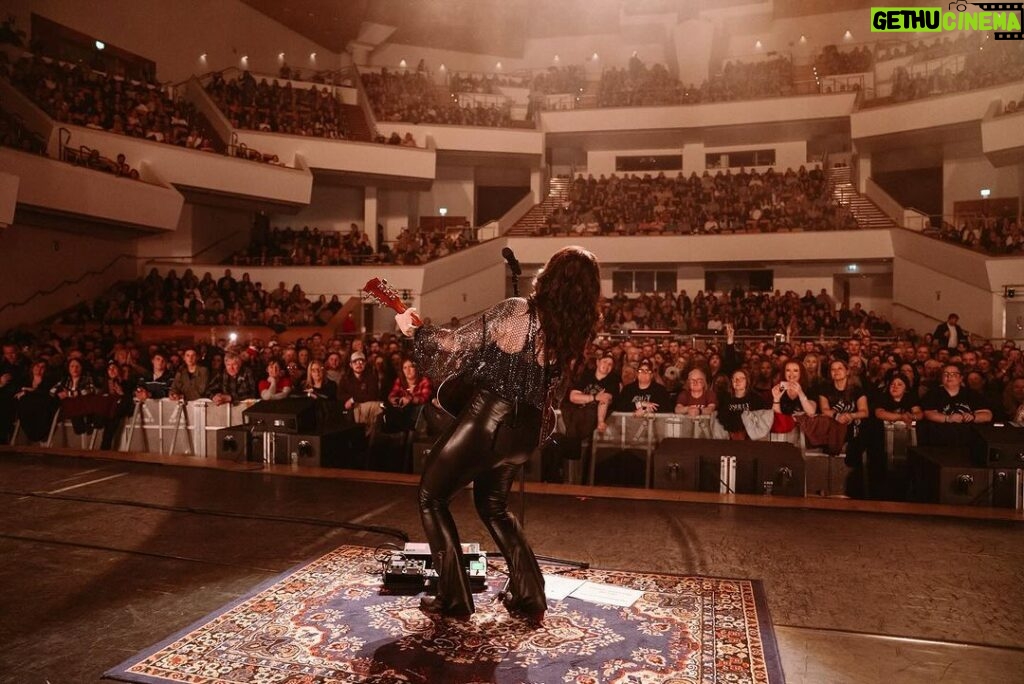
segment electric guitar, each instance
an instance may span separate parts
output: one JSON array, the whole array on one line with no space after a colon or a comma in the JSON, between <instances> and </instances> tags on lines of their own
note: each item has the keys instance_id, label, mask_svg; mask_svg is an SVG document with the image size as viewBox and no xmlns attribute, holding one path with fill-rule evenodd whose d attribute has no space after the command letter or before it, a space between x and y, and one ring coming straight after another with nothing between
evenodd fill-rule
<instances>
[{"instance_id":1,"label":"electric guitar","mask_svg":"<svg viewBox=\"0 0 1024 684\"><path fill-rule=\"evenodd\" d=\"M470 400L474 390L472 379L472 373L467 371L460 371L445 379L438 389L436 401L440 408L452 417L456 417ZM398 295L397 291L384 280L376 277L369 280L363 288L366 293L380 305L391 309L399 314L403 313L408 309ZM422 321L415 314L412 321L416 325L421 325Z\"/></svg>"}]
</instances>

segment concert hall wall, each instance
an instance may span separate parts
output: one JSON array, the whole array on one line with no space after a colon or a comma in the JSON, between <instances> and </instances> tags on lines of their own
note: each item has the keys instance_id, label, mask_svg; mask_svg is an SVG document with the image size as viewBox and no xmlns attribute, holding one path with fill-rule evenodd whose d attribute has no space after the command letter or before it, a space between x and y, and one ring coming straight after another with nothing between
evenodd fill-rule
<instances>
[{"instance_id":1,"label":"concert hall wall","mask_svg":"<svg viewBox=\"0 0 1024 684\"><path fill-rule=\"evenodd\" d=\"M277 54L284 51L286 62L292 67L329 69L341 66L340 56L301 36L238 0L219 0L212 2L201 0L105 0L93 3L84 3L77 0L21 0L7 4L3 14L14 13L18 27L28 31L32 12L118 47L146 57L156 63L158 80L179 82L197 74L241 65L240 58L249 55L249 68L256 72L276 73L279 67ZM310 60L310 53L316 53L315 62ZM202 53L207 55L205 62L199 60Z\"/></svg>"}]
</instances>

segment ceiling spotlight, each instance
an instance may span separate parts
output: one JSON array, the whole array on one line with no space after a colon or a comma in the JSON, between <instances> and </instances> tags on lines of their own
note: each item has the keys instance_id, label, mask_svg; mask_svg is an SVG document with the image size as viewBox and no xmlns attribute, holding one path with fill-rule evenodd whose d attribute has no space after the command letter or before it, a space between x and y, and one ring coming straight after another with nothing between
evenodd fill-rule
<instances>
[{"instance_id":1,"label":"ceiling spotlight","mask_svg":"<svg viewBox=\"0 0 1024 684\"><path fill-rule=\"evenodd\" d=\"M199 60L203 62L206 62L207 60L207 53L203 53L199 56Z\"/></svg>"},{"instance_id":2,"label":"ceiling spotlight","mask_svg":"<svg viewBox=\"0 0 1024 684\"><path fill-rule=\"evenodd\" d=\"M243 62L247 62L248 61L248 57L247 55L243 55L241 58L242 63Z\"/></svg>"},{"instance_id":3,"label":"ceiling spotlight","mask_svg":"<svg viewBox=\"0 0 1024 684\"><path fill-rule=\"evenodd\" d=\"M758 40L755 43L755 48L758 49L762 49L763 46L762 41Z\"/></svg>"},{"instance_id":4,"label":"ceiling spotlight","mask_svg":"<svg viewBox=\"0 0 1024 684\"><path fill-rule=\"evenodd\" d=\"M980 196L983 198L988 198L991 194L991 190L988 188L984 188L980 190Z\"/></svg>"},{"instance_id":5,"label":"ceiling spotlight","mask_svg":"<svg viewBox=\"0 0 1024 684\"><path fill-rule=\"evenodd\" d=\"M598 53L594 52L591 57L591 60L597 61L599 58Z\"/></svg>"},{"instance_id":6,"label":"ceiling spotlight","mask_svg":"<svg viewBox=\"0 0 1024 684\"><path fill-rule=\"evenodd\" d=\"M447 70L445 64L442 63L439 68L439 70L443 72Z\"/></svg>"},{"instance_id":7,"label":"ceiling spotlight","mask_svg":"<svg viewBox=\"0 0 1024 684\"><path fill-rule=\"evenodd\" d=\"M402 68L406 68L407 66L407 62L405 59L401 59L399 63L399 66Z\"/></svg>"},{"instance_id":8,"label":"ceiling spotlight","mask_svg":"<svg viewBox=\"0 0 1024 684\"><path fill-rule=\"evenodd\" d=\"M105 43L99 40L96 40L94 44L97 50L104 50L106 46L105 47Z\"/></svg>"},{"instance_id":9,"label":"ceiling spotlight","mask_svg":"<svg viewBox=\"0 0 1024 684\"><path fill-rule=\"evenodd\" d=\"M312 52L309 57L310 59L315 61L316 59L317 54L316 52Z\"/></svg>"},{"instance_id":10,"label":"ceiling spotlight","mask_svg":"<svg viewBox=\"0 0 1024 684\"><path fill-rule=\"evenodd\" d=\"M560 62L560 58L558 54L554 55L553 61L554 63L558 63Z\"/></svg>"},{"instance_id":11,"label":"ceiling spotlight","mask_svg":"<svg viewBox=\"0 0 1024 684\"><path fill-rule=\"evenodd\" d=\"M278 55L278 59L282 61L283 61L285 57L285 53L284 52L280 52Z\"/></svg>"},{"instance_id":12,"label":"ceiling spotlight","mask_svg":"<svg viewBox=\"0 0 1024 684\"><path fill-rule=\"evenodd\" d=\"M801 35L800 39L799 40L800 43L803 44L807 42L807 39L805 35Z\"/></svg>"},{"instance_id":13,"label":"ceiling spotlight","mask_svg":"<svg viewBox=\"0 0 1024 684\"><path fill-rule=\"evenodd\" d=\"M850 40L853 38L852 33L850 30L846 30L846 31L843 36L845 40Z\"/></svg>"},{"instance_id":14,"label":"ceiling spotlight","mask_svg":"<svg viewBox=\"0 0 1024 684\"><path fill-rule=\"evenodd\" d=\"M499 72L502 68L502 63L499 61L498 61L495 66L496 70L499 70Z\"/></svg>"}]
</instances>

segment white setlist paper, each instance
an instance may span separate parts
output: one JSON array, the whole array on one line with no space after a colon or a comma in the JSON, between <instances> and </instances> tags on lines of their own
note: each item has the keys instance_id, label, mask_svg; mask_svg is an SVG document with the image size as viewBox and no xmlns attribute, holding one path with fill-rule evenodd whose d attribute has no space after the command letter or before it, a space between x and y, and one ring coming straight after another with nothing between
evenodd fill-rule
<instances>
[{"instance_id":1,"label":"white setlist paper","mask_svg":"<svg viewBox=\"0 0 1024 684\"><path fill-rule=\"evenodd\" d=\"M643 595L642 591L611 585L589 582L585 582L570 594L571 597L588 602L593 603L627 607L631 606Z\"/></svg>"},{"instance_id":2,"label":"white setlist paper","mask_svg":"<svg viewBox=\"0 0 1024 684\"><path fill-rule=\"evenodd\" d=\"M585 582L584 580L556 575L547 575L543 575L545 583L545 593L547 598L557 600L562 600L571 594Z\"/></svg>"}]
</instances>

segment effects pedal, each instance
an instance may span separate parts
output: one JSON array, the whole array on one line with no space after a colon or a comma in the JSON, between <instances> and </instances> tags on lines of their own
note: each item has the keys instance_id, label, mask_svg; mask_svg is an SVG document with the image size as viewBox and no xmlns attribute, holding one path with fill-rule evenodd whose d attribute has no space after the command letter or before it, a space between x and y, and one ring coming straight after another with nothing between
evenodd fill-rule
<instances>
[{"instance_id":1,"label":"effects pedal","mask_svg":"<svg viewBox=\"0 0 1024 684\"><path fill-rule=\"evenodd\" d=\"M391 550L385 558L380 559L384 567L383 577L385 589L402 592L418 592L434 586L438 575L432 564L432 558L427 543L407 543L402 550ZM468 576L472 586L481 587L487 582L487 553L482 551L478 543L462 544L462 552L465 564L464 571Z\"/></svg>"}]
</instances>

